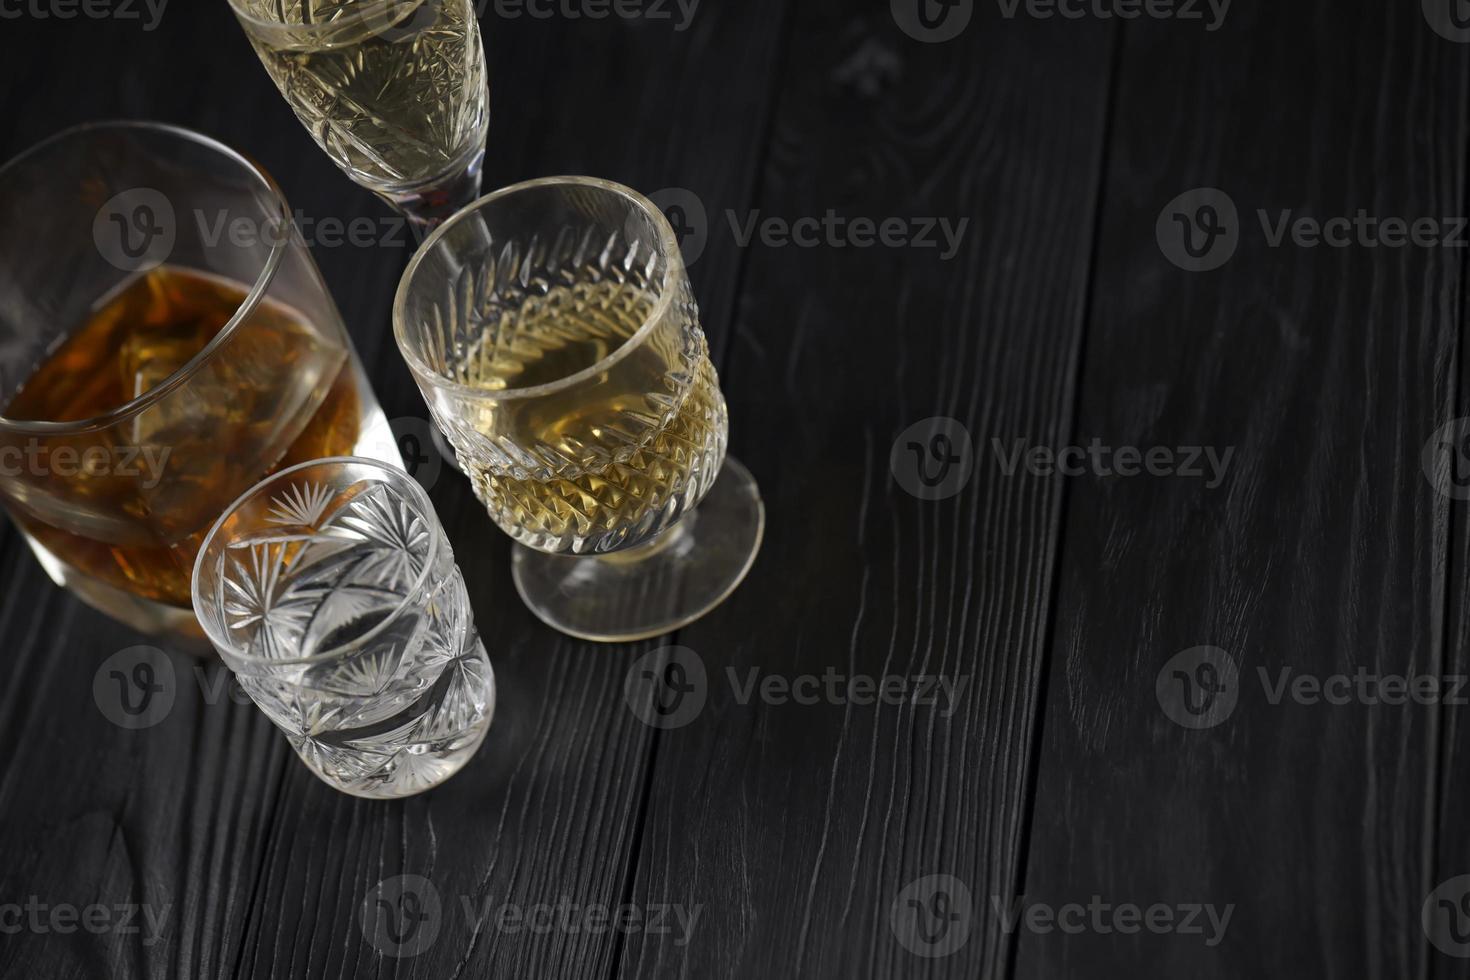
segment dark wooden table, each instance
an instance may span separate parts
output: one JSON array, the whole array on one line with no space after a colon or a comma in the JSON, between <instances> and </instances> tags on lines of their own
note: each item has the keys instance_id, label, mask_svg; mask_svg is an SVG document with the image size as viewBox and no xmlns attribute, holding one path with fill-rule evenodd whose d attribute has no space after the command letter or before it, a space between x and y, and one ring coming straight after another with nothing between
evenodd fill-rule
<instances>
[{"instance_id":1,"label":"dark wooden table","mask_svg":"<svg viewBox=\"0 0 1470 980\"><path fill-rule=\"evenodd\" d=\"M647 0L637 18L483 13L494 99L486 187L540 175L589 172L651 191L680 187L696 292L733 414L732 447L760 480L769 518L764 548L748 580L724 606L670 638L602 647L547 630L515 598L507 543L457 476L433 487L500 681L500 711L482 752L448 785L403 803L358 801L316 781L258 710L221 692L222 668L173 651L174 707L156 726L126 732L98 710L93 675L110 654L146 642L51 585L9 522L0 527L0 736L0 974L9 977L1425 977L1469 974L1470 731L1457 678L1470 671L1470 543L1458 437L1439 447L1437 429L1470 411L1463 352L1466 203L1470 50L1444 3L1236 2L1223 18L1203 2L1168 17L1045 16L1037 5L938 0L705 0L691 16ZM389 217L385 208L338 173L289 114L221 0L169 4L161 16L58 19L54 0L0 20L0 150L8 156L67 124L103 117L150 117L198 128L259 158L308 217ZM389 304L412 243L314 248L390 418L426 415L389 335ZM638 658L673 643L695 651L708 671L704 710L676 730L646 727L624 701L624 678ZM951 704L823 696L811 704L740 693L755 676L940 677L962 686ZM364 924L400 874L426 880L438 904L432 941L401 957ZM911 457L904 430L934 416L953 418L962 486L942 500L910 494L917 462L941 472L925 428ZM803 244L784 240L777 225L830 212L848 222ZM1218 479L1191 473L1191 446L1231 455ZM1433 219L1418 242L1392 244L1389 219ZM1050 473L1041 454L1071 446L1074 475ZM1128 448L1171 464L1128 476ZM886 243L851 220L899 219ZM1315 246L1304 216L1335 232ZM969 222L952 250L938 229ZM96 930L69 920L100 904Z\"/></svg>"}]
</instances>

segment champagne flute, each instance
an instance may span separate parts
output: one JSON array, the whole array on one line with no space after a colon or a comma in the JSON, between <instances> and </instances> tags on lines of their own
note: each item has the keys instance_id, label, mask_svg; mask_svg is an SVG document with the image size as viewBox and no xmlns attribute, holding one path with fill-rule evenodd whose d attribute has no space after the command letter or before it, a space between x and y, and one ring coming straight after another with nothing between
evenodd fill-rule
<instances>
[{"instance_id":1,"label":"champagne flute","mask_svg":"<svg viewBox=\"0 0 1470 980\"><path fill-rule=\"evenodd\" d=\"M478 196L489 116L487 77L483 47L471 0L230 0L232 8L273 81L315 141L352 180L376 194L420 227L431 227Z\"/></svg>"}]
</instances>

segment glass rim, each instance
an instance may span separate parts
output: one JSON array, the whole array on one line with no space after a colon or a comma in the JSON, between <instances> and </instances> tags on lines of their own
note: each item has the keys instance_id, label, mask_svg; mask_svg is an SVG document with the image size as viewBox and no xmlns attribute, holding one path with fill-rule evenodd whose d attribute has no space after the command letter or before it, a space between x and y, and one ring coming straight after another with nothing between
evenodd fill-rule
<instances>
[{"instance_id":1,"label":"glass rim","mask_svg":"<svg viewBox=\"0 0 1470 980\"><path fill-rule=\"evenodd\" d=\"M73 435L104 429L135 415L159 401L199 371L260 304L282 264L291 236L286 235L271 244L271 251L255 281L231 317L201 350L156 385L132 399L95 416L71 421L9 419L0 413L0 431L28 434ZM104 131L147 131L164 134L205 147L236 163L259 182L277 208L277 220L290 222L289 206L280 187L267 171L245 155L216 139L185 127L156 121L127 119L92 121L65 128L32 145L0 165L0 181L4 181L13 169L45 150L77 137Z\"/></svg>"},{"instance_id":2,"label":"glass rim","mask_svg":"<svg viewBox=\"0 0 1470 980\"><path fill-rule=\"evenodd\" d=\"M312 23L293 24L257 16L246 10L241 0L229 0L229 6L233 14L242 21L270 32L288 32L292 34L312 36L356 26L378 15L383 11L413 2L413 0L363 0L357 8L333 19Z\"/></svg>"},{"instance_id":3,"label":"glass rim","mask_svg":"<svg viewBox=\"0 0 1470 980\"><path fill-rule=\"evenodd\" d=\"M355 653L397 621L410 604L419 600L439 557L440 533L431 533L423 567L406 594L382 620L365 633L349 641L308 656L284 658L271 658L249 653L228 637L219 633L201 611L200 575L207 555L224 524L246 501L281 479L315 467L328 466L360 465L384 473L394 487L406 490L425 518L432 521L431 532L443 530L426 490L400 466L367 457L349 456L334 456L303 461L281 470L257 482L227 505L202 539L190 577L190 592L194 615L211 643L222 656L242 664L284 667L323 663Z\"/></svg>"},{"instance_id":4,"label":"glass rim","mask_svg":"<svg viewBox=\"0 0 1470 980\"><path fill-rule=\"evenodd\" d=\"M673 301L675 273L684 274L684 266L678 240L663 211L646 196L627 186L613 181L587 176L568 175L538 178L508 185L476 199L447 219L427 236L411 258L401 278L392 309L392 323L395 342L412 372L438 389L452 392L467 398L495 403L525 398L541 397L561 391L601 374L637 349L664 318ZM502 199L530 190L563 186L593 188L620 197L647 216L657 230L661 252L672 259L664 264L659 296L639 327L623 343L591 365L557 379L532 386L491 391L452 380L429 366L406 341L406 309L410 288L423 262L448 232L463 221Z\"/></svg>"}]
</instances>

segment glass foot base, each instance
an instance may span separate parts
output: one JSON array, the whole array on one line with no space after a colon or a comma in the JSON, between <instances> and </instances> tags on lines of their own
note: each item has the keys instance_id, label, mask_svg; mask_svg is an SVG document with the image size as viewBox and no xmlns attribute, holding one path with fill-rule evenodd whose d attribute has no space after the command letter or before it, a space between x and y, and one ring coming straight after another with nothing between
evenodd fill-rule
<instances>
[{"instance_id":1,"label":"glass foot base","mask_svg":"<svg viewBox=\"0 0 1470 980\"><path fill-rule=\"evenodd\" d=\"M550 555L517 544L513 554L513 580L522 599L536 616L556 630L584 639L603 642L630 641L661 635L694 621L724 600L746 576L760 547L764 528L764 510L756 482L747 469L733 457L727 457L716 482L698 506L667 532L645 545L603 556L585 557Z\"/></svg>"}]
</instances>

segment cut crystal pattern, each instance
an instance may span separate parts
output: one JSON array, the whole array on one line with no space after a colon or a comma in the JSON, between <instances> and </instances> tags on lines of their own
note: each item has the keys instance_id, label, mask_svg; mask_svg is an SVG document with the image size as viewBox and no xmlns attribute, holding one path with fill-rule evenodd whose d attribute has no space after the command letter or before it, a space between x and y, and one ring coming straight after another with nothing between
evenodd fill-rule
<instances>
[{"instance_id":1,"label":"cut crystal pattern","mask_svg":"<svg viewBox=\"0 0 1470 980\"><path fill-rule=\"evenodd\" d=\"M303 480L277 492L263 509L263 529L231 540L220 557L220 587L225 627L250 658L239 670L242 686L288 738L303 761L327 781L357 795L394 797L427 788L457 770L480 743L494 708L494 676L472 623L465 587L443 532L389 484L366 480L341 488Z\"/></svg>"}]
</instances>

